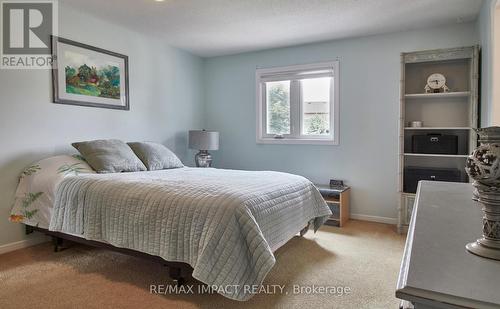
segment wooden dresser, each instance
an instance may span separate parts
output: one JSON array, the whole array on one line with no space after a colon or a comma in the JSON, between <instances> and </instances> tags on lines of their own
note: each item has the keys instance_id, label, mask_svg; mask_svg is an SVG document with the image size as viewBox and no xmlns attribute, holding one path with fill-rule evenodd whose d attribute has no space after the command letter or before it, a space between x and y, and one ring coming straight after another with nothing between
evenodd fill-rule
<instances>
[{"instance_id":1,"label":"wooden dresser","mask_svg":"<svg viewBox=\"0 0 500 309\"><path fill-rule=\"evenodd\" d=\"M482 234L482 214L481 207L478 203L471 200L473 188L470 184L422 181L420 183L410 224L395 296L403 300L400 308L500 308L500 262L476 256L468 252L465 248L466 244L479 238Z\"/></svg>"}]
</instances>

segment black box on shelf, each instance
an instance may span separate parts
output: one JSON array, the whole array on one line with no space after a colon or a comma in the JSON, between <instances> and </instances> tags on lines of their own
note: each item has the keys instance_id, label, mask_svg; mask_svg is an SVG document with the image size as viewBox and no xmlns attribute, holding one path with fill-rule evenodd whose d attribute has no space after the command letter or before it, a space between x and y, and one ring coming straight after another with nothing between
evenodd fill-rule
<instances>
[{"instance_id":1,"label":"black box on shelf","mask_svg":"<svg viewBox=\"0 0 500 309\"><path fill-rule=\"evenodd\" d=\"M409 193L416 193L418 182L421 180L437 181L458 182L464 182L461 171L457 169L445 168L434 168L412 167L406 167L404 170L404 181L403 188L404 192Z\"/></svg>"},{"instance_id":2,"label":"black box on shelf","mask_svg":"<svg viewBox=\"0 0 500 309\"><path fill-rule=\"evenodd\" d=\"M422 134L412 136L412 153L437 154L443 154L458 155L458 135L447 135L432 133L424 135Z\"/></svg>"}]
</instances>

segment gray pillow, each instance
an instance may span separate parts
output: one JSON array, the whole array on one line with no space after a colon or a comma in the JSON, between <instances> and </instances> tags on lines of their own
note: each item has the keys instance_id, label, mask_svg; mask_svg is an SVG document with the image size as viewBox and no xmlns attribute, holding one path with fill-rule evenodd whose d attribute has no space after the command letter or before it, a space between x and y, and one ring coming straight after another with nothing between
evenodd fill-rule
<instances>
[{"instance_id":1,"label":"gray pillow","mask_svg":"<svg viewBox=\"0 0 500 309\"><path fill-rule=\"evenodd\" d=\"M145 165L149 171L165 169L179 168L184 166L178 157L171 151L166 147L162 145L157 143L147 142L133 142L128 144L137 156Z\"/></svg>"},{"instance_id":2,"label":"gray pillow","mask_svg":"<svg viewBox=\"0 0 500 309\"><path fill-rule=\"evenodd\" d=\"M72 144L80 153L91 167L98 173L106 173L129 172L144 171L147 169L144 165L134 153L127 144L119 140L94 140L96 141L78 142Z\"/></svg>"}]
</instances>

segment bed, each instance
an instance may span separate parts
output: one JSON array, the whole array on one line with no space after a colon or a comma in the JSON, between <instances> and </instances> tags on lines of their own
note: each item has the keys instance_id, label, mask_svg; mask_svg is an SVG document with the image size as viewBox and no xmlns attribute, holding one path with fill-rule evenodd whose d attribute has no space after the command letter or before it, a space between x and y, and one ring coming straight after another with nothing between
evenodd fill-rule
<instances>
[{"instance_id":1,"label":"bed","mask_svg":"<svg viewBox=\"0 0 500 309\"><path fill-rule=\"evenodd\" d=\"M126 173L96 174L79 156L59 156L41 161L26 169L21 178L10 220L23 223L47 234L63 236L68 239L120 250L125 253L154 257L166 263L189 265L192 270L192 277L208 285L218 287L231 285L241 287L234 289L220 289L222 296L241 301L247 300L253 296L245 286L260 285L276 261L273 252L310 224L317 230L327 219L331 212L318 191L310 181L300 176L284 173L265 171L260 172L187 167L165 170Z\"/></svg>"}]
</instances>

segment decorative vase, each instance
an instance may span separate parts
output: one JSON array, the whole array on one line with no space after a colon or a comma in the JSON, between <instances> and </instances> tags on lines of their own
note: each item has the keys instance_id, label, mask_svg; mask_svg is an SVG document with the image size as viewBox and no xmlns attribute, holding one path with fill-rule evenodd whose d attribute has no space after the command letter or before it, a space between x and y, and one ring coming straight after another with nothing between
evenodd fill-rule
<instances>
[{"instance_id":1,"label":"decorative vase","mask_svg":"<svg viewBox=\"0 0 500 309\"><path fill-rule=\"evenodd\" d=\"M475 149L472 155L469 156L466 163L466 171L471 178L474 179L473 185L474 189L473 199L477 201L482 205L483 215L483 237L473 242L466 245L466 249L473 254L491 259L500 260L500 127L489 127L475 130L479 136L480 146Z\"/></svg>"}]
</instances>

